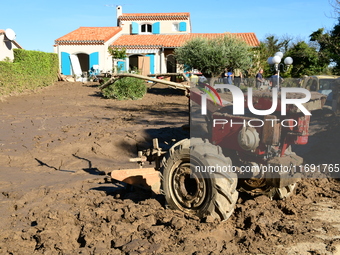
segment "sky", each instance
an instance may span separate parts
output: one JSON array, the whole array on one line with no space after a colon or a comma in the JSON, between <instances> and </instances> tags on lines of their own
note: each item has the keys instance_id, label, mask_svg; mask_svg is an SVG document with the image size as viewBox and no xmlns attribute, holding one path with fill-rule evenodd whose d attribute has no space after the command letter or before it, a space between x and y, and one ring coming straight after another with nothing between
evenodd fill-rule
<instances>
[{"instance_id":1,"label":"sky","mask_svg":"<svg viewBox=\"0 0 340 255\"><path fill-rule=\"evenodd\" d=\"M80 1L68 0L51 1L47 0L10 0L1 2L0 29L12 28L17 35L16 40L25 50L35 50L47 52L53 52L54 40L82 26L97 27L116 26L116 6L121 4L123 13L153 13L176 12L190 12L192 29L192 33L218 33L229 32L233 33L254 32L259 40L263 41L268 35L276 35L277 37L288 36L292 37L296 40L303 40L308 41L310 34L320 28L331 29L338 22L334 17L334 9L328 0L287 0L283 1L269 0L232 0L211 0L207 1L199 0L194 1L186 0L173 0L165 2L157 0L84 0Z\"/></svg>"}]
</instances>

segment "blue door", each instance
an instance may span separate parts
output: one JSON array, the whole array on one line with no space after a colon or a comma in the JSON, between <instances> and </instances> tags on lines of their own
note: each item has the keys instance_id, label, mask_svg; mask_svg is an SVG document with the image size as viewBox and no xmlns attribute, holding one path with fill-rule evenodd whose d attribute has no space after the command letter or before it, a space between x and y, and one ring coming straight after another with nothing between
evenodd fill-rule
<instances>
[{"instance_id":1,"label":"blue door","mask_svg":"<svg viewBox=\"0 0 340 255\"><path fill-rule=\"evenodd\" d=\"M99 65L99 52L94 52L89 55L89 70L94 71L94 72L96 75L99 74L100 70L94 70L93 66L95 65Z\"/></svg>"},{"instance_id":2,"label":"blue door","mask_svg":"<svg viewBox=\"0 0 340 255\"><path fill-rule=\"evenodd\" d=\"M71 69L70 54L66 52L61 52L61 70L62 74L67 75L71 75Z\"/></svg>"}]
</instances>

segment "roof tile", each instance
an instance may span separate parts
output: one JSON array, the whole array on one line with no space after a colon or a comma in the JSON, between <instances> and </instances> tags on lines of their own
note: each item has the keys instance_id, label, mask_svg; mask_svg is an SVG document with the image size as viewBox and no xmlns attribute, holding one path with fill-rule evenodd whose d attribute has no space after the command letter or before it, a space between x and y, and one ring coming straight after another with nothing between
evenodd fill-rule
<instances>
[{"instance_id":1,"label":"roof tile","mask_svg":"<svg viewBox=\"0 0 340 255\"><path fill-rule=\"evenodd\" d=\"M111 45L116 47L135 48L149 48L172 47L179 47L183 45L186 41L195 37L215 38L225 36L223 35L229 34L234 37L239 38L245 41L249 45L254 47L259 45L259 42L255 34L256 33L193 33L189 34L185 34L165 35L123 35L118 38L115 42Z\"/></svg>"},{"instance_id":2,"label":"roof tile","mask_svg":"<svg viewBox=\"0 0 340 255\"><path fill-rule=\"evenodd\" d=\"M109 40L111 38L122 30L122 28L118 27L81 27L55 40L56 45L57 44L102 44Z\"/></svg>"},{"instance_id":3,"label":"roof tile","mask_svg":"<svg viewBox=\"0 0 340 255\"><path fill-rule=\"evenodd\" d=\"M186 12L182 12L178 13L124 13L120 16L119 17L120 20L128 21L135 20L184 20L182 19L187 20L190 18L190 13Z\"/></svg>"}]
</instances>

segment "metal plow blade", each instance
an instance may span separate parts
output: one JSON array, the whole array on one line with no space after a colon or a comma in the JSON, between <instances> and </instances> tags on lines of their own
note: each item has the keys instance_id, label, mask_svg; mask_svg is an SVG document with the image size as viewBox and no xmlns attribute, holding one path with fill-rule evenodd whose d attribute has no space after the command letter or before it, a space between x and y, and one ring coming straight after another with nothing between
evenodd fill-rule
<instances>
[{"instance_id":1,"label":"metal plow blade","mask_svg":"<svg viewBox=\"0 0 340 255\"><path fill-rule=\"evenodd\" d=\"M155 170L154 168L138 168L136 169L131 169L113 170L111 173L111 177L116 180L138 187L151 190L156 194L160 194L160 172Z\"/></svg>"}]
</instances>

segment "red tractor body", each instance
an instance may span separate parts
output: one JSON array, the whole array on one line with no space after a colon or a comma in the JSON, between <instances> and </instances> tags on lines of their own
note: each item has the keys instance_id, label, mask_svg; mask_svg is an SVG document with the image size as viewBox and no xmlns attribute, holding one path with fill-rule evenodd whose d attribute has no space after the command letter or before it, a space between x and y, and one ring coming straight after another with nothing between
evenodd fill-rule
<instances>
[{"instance_id":1,"label":"red tractor body","mask_svg":"<svg viewBox=\"0 0 340 255\"><path fill-rule=\"evenodd\" d=\"M207 110L206 119L209 133L209 139L212 144L220 146L228 157L232 159L233 165L255 165L259 167L269 165L278 167L289 166L294 166L294 170L303 163L303 159L291 152L291 145L305 145L308 141L308 134L310 119L310 115L305 115L296 105L290 104L286 104L286 115L282 115L280 93L278 94L277 105L272 114L262 116L256 115L249 111L247 93L244 98L245 115L233 115L232 97L230 92L228 93L220 93L224 105L217 105L211 98L207 97ZM274 173L268 172L261 176L269 183L280 188L286 186L290 183L295 182L296 172L289 173L280 171ZM252 101L253 107L257 110L266 110L271 109L273 103L272 92L268 91L254 91L252 94ZM326 98L322 95L318 93L311 93L311 100L302 105L309 111L317 110L322 108ZM192 89L190 93L191 100L202 106L202 92L197 89ZM305 97L300 93L287 93L287 98L291 99ZM257 173L255 173L250 177L254 177ZM284 177L293 177L291 178L282 178Z\"/></svg>"}]
</instances>

